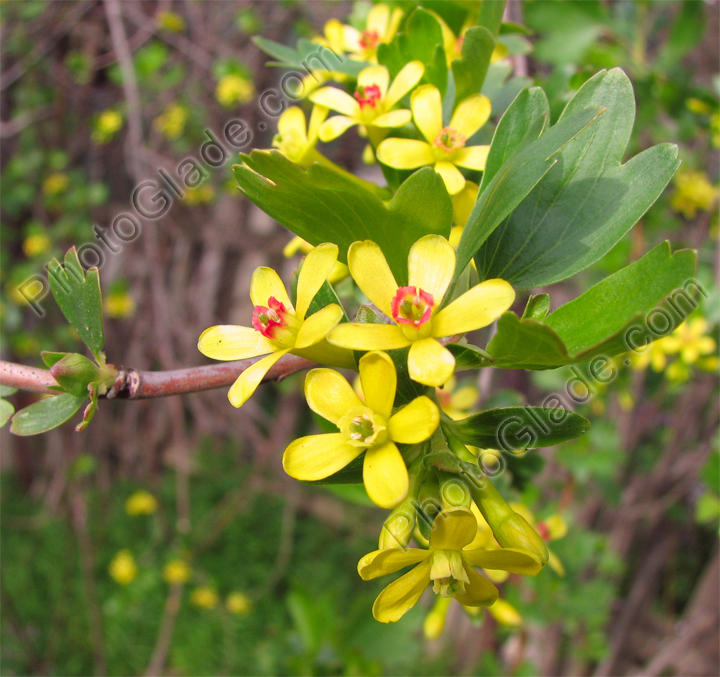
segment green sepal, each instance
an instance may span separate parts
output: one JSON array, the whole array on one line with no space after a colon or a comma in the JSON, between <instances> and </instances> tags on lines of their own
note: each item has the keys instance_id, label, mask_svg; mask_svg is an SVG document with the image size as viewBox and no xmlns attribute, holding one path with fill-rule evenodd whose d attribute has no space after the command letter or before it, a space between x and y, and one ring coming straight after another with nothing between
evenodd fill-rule
<instances>
[{"instance_id":1,"label":"green sepal","mask_svg":"<svg viewBox=\"0 0 720 677\"><path fill-rule=\"evenodd\" d=\"M464 443L481 448L487 448L510 451L552 446L578 437L588 430L590 422L579 414L561 408L525 407L509 407L486 410L458 421L445 420L444 425L457 439Z\"/></svg>"},{"instance_id":2,"label":"green sepal","mask_svg":"<svg viewBox=\"0 0 720 677\"><path fill-rule=\"evenodd\" d=\"M305 170L291 162L278 152L253 150L250 155L241 155L244 165L234 165L233 169L242 193L274 219L313 245L329 242L339 245L339 261L347 263L347 249L355 241L369 239L380 245L399 286L407 285L407 258L411 246L425 234L438 234L448 238L452 220L452 204L441 177L430 167L422 168L410 176L401 186L393 198L387 204L363 186L330 168L314 163Z\"/></svg>"},{"instance_id":3,"label":"green sepal","mask_svg":"<svg viewBox=\"0 0 720 677\"><path fill-rule=\"evenodd\" d=\"M48 264L50 289L63 314L98 361L105 341L102 314L102 300L98 269L93 267L84 272L76 250L73 246L65 255L64 266L55 259Z\"/></svg>"},{"instance_id":4,"label":"green sepal","mask_svg":"<svg viewBox=\"0 0 720 677\"><path fill-rule=\"evenodd\" d=\"M493 361L492 355L480 348L471 344L458 344L452 343L445 346L453 355L456 361L455 371L460 371L472 369L478 369L487 366Z\"/></svg>"},{"instance_id":5,"label":"green sepal","mask_svg":"<svg viewBox=\"0 0 720 677\"><path fill-rule=\"evenodd\" d=\"M87 397L76 397L68 393L43 399L19 411L13 416L10 431L18 436L29 436L46 432L59 426L71 418L81 407Z\"/></svg>"}]
</instances>

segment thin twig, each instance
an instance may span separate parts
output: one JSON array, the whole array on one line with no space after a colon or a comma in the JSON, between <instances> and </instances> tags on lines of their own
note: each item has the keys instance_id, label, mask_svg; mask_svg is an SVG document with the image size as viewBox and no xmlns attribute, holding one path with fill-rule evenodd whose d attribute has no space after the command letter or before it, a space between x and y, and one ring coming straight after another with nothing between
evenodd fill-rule
<instances>
[{"instance_id":1,"label":"thin twig","mask_svg":"<svg viewBox=\"0 0 720 677\"><path fill-rule=\"evenodd\" d=\"M165 608L156 644L153 651L151 659L145 672L145 677L156 677L161 674L164 666L171 643L176 618L181 606L183 584L172 584L166 602Z\"/></svg>"}]
</instances>

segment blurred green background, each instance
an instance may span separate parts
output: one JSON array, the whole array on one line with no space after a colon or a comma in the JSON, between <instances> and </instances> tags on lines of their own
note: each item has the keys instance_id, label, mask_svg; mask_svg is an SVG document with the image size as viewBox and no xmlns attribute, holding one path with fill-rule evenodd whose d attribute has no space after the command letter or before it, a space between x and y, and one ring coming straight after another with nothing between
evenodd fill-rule
<instances>
[{"instance_id":1,"label":"blurred green background","mask_svg":"<svg viewBox=\"0 0 720 677\"><path fill-rule=\"evenodd\" d=\"M427 639L422 624L433 602L431 593L398 623L386 626L372 620L371 603L387 581L363 583L355 571L358 558L375 548L384 513L369 504L363 492L304 486L284 476L279 459L289 440L312 429L301 393L302 374L265 387L240 411L229 406L224 390L149 402L102 402L94 423L81 434L68 425L38 438L17 438L2 429L2 656L2 675L450 675L716 675L720 671L718 522L720 517L720 464L717 450L718 212L718 148L720 144L719 7L717 2L509 0L506 18L529 28L507 62L516 76L545 87L556 117L578 87L601 68L623 67L635 85L638 111L629 157L658 142L677 142L684 163L671 185L632 232L592 269L548 290L557 306L663 241L699 250L698 280L708 295L671 344L658 345L643 358L616 360L617 378L578 408L594 422L590 433L576 442L531 453L497 480L506 498L529 505L538 519L561 514L568 533L551 544L566 574L545 570L535 579L510 578L501 591L517 615L469 617L455 604L439 637ZM114 2L7 0L0 4L2 51L2 359L42 367L39 350L83 350L49 296L42 301L43 318L34 313L17 287L74 244L92 243L119 213L129 211L132 188L162 167L171 172L232 118L242 118L253 132L252 147L270 148L275 125L258 104L262 93L277 87L281 74L250 41L255 33L287 44L320 34L329 18L361 22L369 7L345 2L129 0ZM144 223L139 237L102 261L108 361L141 369L171 369L208 363L195 349L199 332L216 323L247 323L249 276L257 265L272 265L288 277L297 260L282 257L291 235L237 193L228 161L161 219ZM479 404L536 403L565 388L572 372L486 372L459 381L479 388ZM360 162L363 140L350 135L325 150L350 171L374 177ZM135 88L120 63L124 48L130 56ZM18 409L36 398L19 392L9 398ZM109 29L113 8L119 8L121 36ZM523 462L540 472L526 479ZM449 12L434 0L423 6Z\"/></svg>"}]
</instances>

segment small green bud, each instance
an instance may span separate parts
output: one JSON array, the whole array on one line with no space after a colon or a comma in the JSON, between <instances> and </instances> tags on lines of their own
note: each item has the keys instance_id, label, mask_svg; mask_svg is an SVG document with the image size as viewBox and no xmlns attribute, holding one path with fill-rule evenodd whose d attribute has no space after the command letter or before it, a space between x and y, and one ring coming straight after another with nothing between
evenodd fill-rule
<instances>
[{"instance_id":1,"label":"small green bud","mask_svg":"<svg viewBox=\"0 0 720 677\"><path fill-rule=\"evenodd\" d=\"M414 501L408 501L406 500L394 509L387 518L380 533L378 548L382 550L394 548L403 548L407 546L411 538L417 522L417 512L413 505Z\"/></svg>"},{"instance_id":2,"label":"small green bud","mask_svg":"<svg viewBox=\"0 0 720 677\"><path fill-rule=\"evenodd\" d=\"M87 358L82 355L74 353L68 353L51 367L50 371L53 377L65 391L77 397L89 397L88 384L106 379L109 375Z\"/></svg>"}]
</instances>

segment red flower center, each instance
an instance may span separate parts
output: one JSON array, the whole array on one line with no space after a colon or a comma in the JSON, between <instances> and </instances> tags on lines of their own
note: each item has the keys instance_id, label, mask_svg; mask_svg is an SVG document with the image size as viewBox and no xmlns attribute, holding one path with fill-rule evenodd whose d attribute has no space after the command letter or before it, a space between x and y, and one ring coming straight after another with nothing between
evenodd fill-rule
<instances>
[{"instance_id":1,"label":"red flower center","mask_svg":"<svg viewBox=\"0 0 720 677\"><path fill-rule=\"evenodd\" d=\"M380 40L380 37L377 31L366 30L362 32L362 36L359 41L360 46L365 49L372 49L376 48Z\"/></svg>"},{"instance_id":2,"label":"red flower center","mask_svg":"<svg viewBox=\"0 0 720 677\"><path fill-rule=\"evenodd\" d=\"M254 307L252 322L253 327L264 336L270 339L274 339L278 329L284 329L287 325L284 316L287 311L283 303L279 301L274 297L270 297L268 301L268 307L258 305Z\"/></svg>"},{"instance_id":3,"label":"red flower center","mask_svg":"<svg viewBox=\"0 0 720 677\"><path fill-rule=\"evenodd\" d=\"M436 147L441 149L448 153L454 150L464 147L467 138L460 132L450 127L444 127L436 136L433 143Z\"/></svg>"},{"instance_id":4,"label":"red flower center","mask_svg":"<svg viewBox=\"0 0 720 677\"><path fill-rule=\"evenodd\" d=\"M391 307L393 318L398 324L408 324L418 328L423 324L429 320L435 303L432 295L418 287L408 286L399 288L391 303Z\"/></svg>"},{"instance_id":5,"label":"red flower center","mask_svg":"<svg viewBox=\"0 0 720 677\"><path fill-rule=\"evenodd\" d=\"M362 110L365 105L368 105L375 108L382 95L381 91L378 85L374 84L365 86L359 85L354 95Z\"/></svg>"},{"instance_id":6,"label":"red flower center","mask_svg":"<svg viewBox=\"0 0 720 677\"><path fill-rule=\"evenodd\" d=\"M551 536L548 528L544 521L540 521L536 524L538 533L544 541L549 541Z\"/></svg>"}]
</instances>

